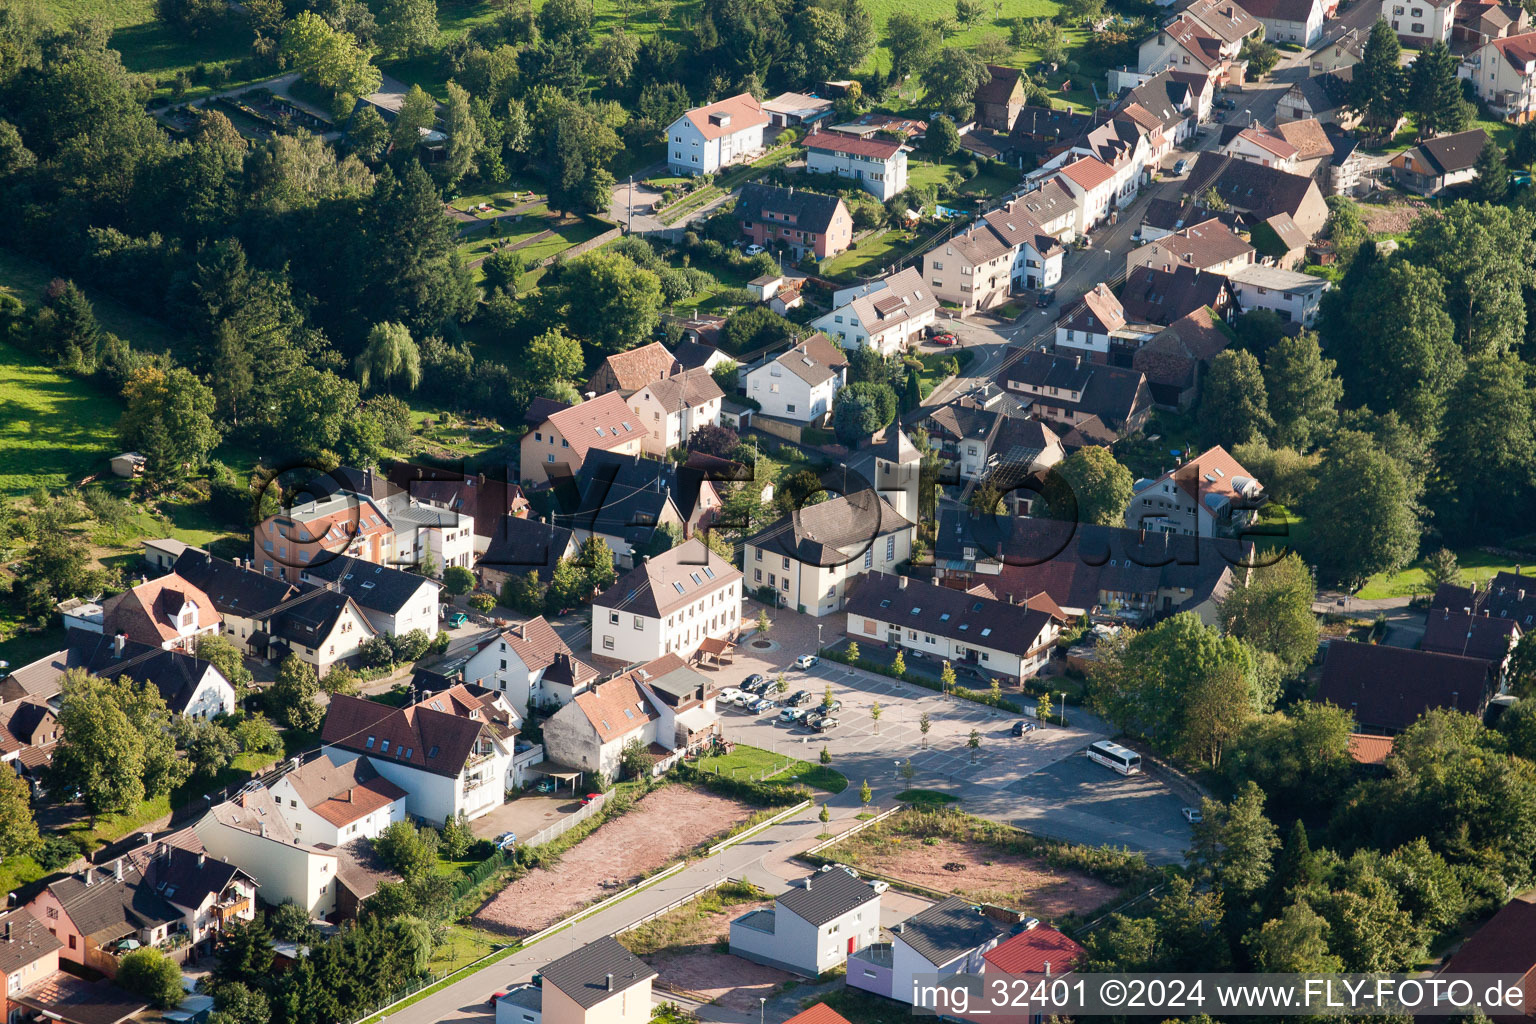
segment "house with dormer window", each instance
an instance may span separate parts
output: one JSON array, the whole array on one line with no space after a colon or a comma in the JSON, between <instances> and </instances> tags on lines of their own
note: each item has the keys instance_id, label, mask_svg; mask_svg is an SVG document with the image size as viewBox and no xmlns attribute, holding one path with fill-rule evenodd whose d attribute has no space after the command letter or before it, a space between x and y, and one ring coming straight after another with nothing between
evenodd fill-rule
<instances>
[{"instance_id":1,"label":"house with dormer window","mask_svg":"<svg viewBox=\"0 0 1536 1024\"><path fill-rule=\"evenodd\" d=\"M870 348L889 358L919 343L925 330L934 323L939 301L935 293L925 283L919 267L909 267L868 286L843 290L839 295L851 293L846 301L838 302L834 295L834 310L812 322L812 326L836 340L843 348Z\"/></svg>"},{"instance_id":2,"label":"house with dormer window","mask_svg":"<svg viewBox=\"0 0 1536 1024\"><path fill-rule=\"evenodd\" d=\"M166 650L193 650L198 635L220 633L222 619L208 595L188 582L172 575L149 581L107 600L103 606L105 632L124 634L141 643L150 644Z\"/></svg>"},{"instance_id":3,"label":"house with dormer window","mask_svg":"<svg viewBox=\"0 0 1536 1024\"><path fill-rule=\"evenodd\" d=\"M743 581L742 572L696 537L642 563L592 599L591 650L595 654L631 663L649 661L674 652L688 658L706 641L734 638L740 627Z\"/></svg>"}]
</instances>

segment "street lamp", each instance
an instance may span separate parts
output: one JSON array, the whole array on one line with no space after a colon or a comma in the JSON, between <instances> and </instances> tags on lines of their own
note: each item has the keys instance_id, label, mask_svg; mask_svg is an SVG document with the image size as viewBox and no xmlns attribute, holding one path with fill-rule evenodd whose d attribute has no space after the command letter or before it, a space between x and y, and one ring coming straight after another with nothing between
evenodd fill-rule
<instances>
[{"instance_id":1,"label":"street lamp","mask_svg":"<svg viewBox=\"0 0 1536 1024\"><path fill-rule=\"evenodd\" d=\"M817 626L818 636L818 652L822 645L822 632L823 624L818 622Z\"/></svg>"},{"instance_id":2,"label":"street lamp","mask_svg":"<svg viewBox=\"0 0 1536 1024\"><path fill-rule=\"evenodd\" d=\"M765 1018L765 1011L766 997L759 996L760 1006L760 1024L764 1024Z\"/></svg>"},{"instance_id":3,"label":"street lamp","mask_svg":"<svg viewBox=\"0 0 1536 1024\"><path fill-rule=\"evenodd\" d=\"M1061 725L1066 728L1067 725L1067 719L1065 713L1066 702L1065 699L1066 695L1064 690L1060 693L1061 701L1059 714L1061 719Z\"/></svg>"}]
</instances>

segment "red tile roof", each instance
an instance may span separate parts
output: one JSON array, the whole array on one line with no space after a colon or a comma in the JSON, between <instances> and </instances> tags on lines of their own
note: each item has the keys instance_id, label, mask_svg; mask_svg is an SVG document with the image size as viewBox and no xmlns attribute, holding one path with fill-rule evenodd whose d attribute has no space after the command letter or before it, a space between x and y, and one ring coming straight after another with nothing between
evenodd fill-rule
<instances>
[{"instance_id":1,"label":"red tile roof","mask_svg":"<svg viewBox=\"0 0 1536 1024\"><path fill-rule=\"evenodd\" d=\"M1526 974L1536 966L1536 893L1527 893L1510 901L1464 943L1443 968L1440 974Z\"/></svg>"},{"instance_id":2,"label":"red tile roof","mask_svg":"<svg viewBox=\"0 0 1536 1024\"><path fill-rule=\"evenodd\" d=\"M1114 173L1113 169L1095 157L1087 156L1061 167L1062 174L1081 187L1090 190L1110 180Z\"/></svg>"},{"instance_id":3,"label":"red tile roof","mask_svg":"<svg viewBox=\"0 0 1536 1024\"><path fill-rule=\"evenodd\" d=\"M605 744L639 729L661 717L630 675L621 675L576 696L574 702L586 716L598 735L600 743Z\"/></svg>"},{"instance_id":4,"label":"red tile roof","mask_svg":"<svg viewBox=\"0 0 1536 1024\"><path fill-rule=\"evenodd\" d=\"M769 117L763 110L760 103L748 92L709 105L689 110L685 115L702 134L705 139L715 139L739 132L746 128L769 124ZM729 124L718 124L711 121L711 115L722 115L729 118Z\"/></svg>"},{"instance_id":5,"label":"red tile roof","mask_svg":"<svg viewBox=\"0 0 1536 1024\"><path fill-rule=\"evenodd\" d=\"M789 1019L785 1024L849 1024L848 1020L823 1003L817 1003Z\"/></svg>"},{"instance_id":6,"label":"red tile roof","mask_svg":"<svg viewBox=\"0 0 1536 1024\"><path fill-rule=\"evenodd\" d=\"M1394 741L1392 737L1351 733L1348 740L1348 752L1354 761L1363 765L1382 765L1393 751Z\"/></svg>"},{"instance_id":7,"label":"red tile roof","mask_svg":"<svg viewBox=\"0 0 1536 1024\"><path fill-rule=\"evenodd\" d=\"M1070 972L1084 951L1080 945L1055 929L1043 924L1014 935L984 955L985 962L1003 973L1010 975L1043 974L1048 967L1053 976Z\"/></svg>"},{"instance_id":8,"label":"red tile roof","mask_svg":"<svg viewBox=\"0 0 1536 1024\"><path fill-rule=\"evenodd\" d=\"M608 392L588 401L551 413L546 421L563 436L576 456L582 460L589 449L610 450L631 441L640 441L644 436L644 431L636 427L637 416L618 392Z\"/></svg>"},{"instance_id":9,"label":"red tile roof","mask_svg":"<svg viewBox=\"0 0 1536 1024\"><path fill-rule=\"evenodd\" d=\"M807 149L854 155L883 160L890 160L902 147L902 143L892 140L873 138L866 139L838 132L813 132L805 141Z\"/></svg>"}]
</instances>

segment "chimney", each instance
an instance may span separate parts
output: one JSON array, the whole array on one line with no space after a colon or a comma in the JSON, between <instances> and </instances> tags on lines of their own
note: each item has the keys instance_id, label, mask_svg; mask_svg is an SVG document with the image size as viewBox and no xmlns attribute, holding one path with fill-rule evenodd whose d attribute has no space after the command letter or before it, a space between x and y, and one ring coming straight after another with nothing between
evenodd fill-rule
<instances>
[{"instance_id":1,"label":"chimney","mask_svg":"<svg viewBox=\"0 0 1536 1024\"><path fill-rule=\"evenodd\" d=\"M1523 588L1517 590L1517 599L1520 601L1524 601L1526 598L1526 590Z\"/></svg>"},{"instance_id":2,"label":"chimney","mask_svg":"<svg viewBox=\"0 0 1536 1024\"><path fill-rule=\"evenodd\" d=\"M1051 974L1051 965L1050 961L1044 961L1043 968L1044 966L1044 973L1048 978Z\"/></svg>"},{"instance_id":3,"label":"chimney","mask_svg":"<svg viewBox=\"0 0 1536 1024\"><path fill-rule=\"evenodd\" d=\"M114 635L113 640L113 658L122 658L127 638L125 634L119 633Z\"/></svg>"},{"instance_id":4,"label":"chimney","mask_svg":"<svg viewBox=\"0 0 1536 1024\"><path fill-rule=\"evenodd\" d=\"M206 860L206 852L199 852L197 859L197 865L200 870L204 867Z\"/></svg>"},{"instance_id":5,"label":"chimney","mask_svg":"<svg viewBox=\"0 0 1536 1024\"><path fill-rule=\"evenodd\" d=\"M901 590L906 590L908 583L908 579L904 576L898 576L898 588Z\"/></svg>"},{"instance_id":6,"label":"chimney","mask_svg":"<svg viewBox=\"0 0 1536 1024\"><path fill-rule=\"evenodd\" d=\"M371 495L372 491L373 477L373 469L369 467L364 469L363 477L365 491Z\"/></svg>"},{"instance_id":7,"label":"chimney","mask_svg":"<svg viewBox=\"0 0 1536 1024\"><path fill-rule=\"evenodd\" d=\"M95 876L95 872L93 868L88 865L82 874L83 883L85 887L89 888L94 884Z\"/></svg>"},{"instance_id":8,"label":"chimney","mask_svg":"<svg viewBox=\"0 0 1536 1024\"><path fill-rule=\"evenodd\" d=\"M607 973L605 977L605 983L606 990L610 992L614 990L614 975L611 973Z\"/></svg>"},{"instance_id":9,"label":"chimney","mask_svg":"<svg viewBox=\"0 0 1536 1024\"><path fill-rule=\"evenodd\" d=\"M267 837L268 828L267 823L264 821L259 823L259 835L264 838Z\"/></svg>"}]
</instances>

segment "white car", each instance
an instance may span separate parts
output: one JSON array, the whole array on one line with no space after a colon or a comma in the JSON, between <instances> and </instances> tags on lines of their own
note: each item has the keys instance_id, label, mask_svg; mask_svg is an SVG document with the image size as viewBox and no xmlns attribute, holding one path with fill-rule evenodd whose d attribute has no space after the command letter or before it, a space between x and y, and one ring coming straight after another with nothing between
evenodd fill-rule
<instances>
[{"instance_id":1,"label":"white car","mask_svg":"<svg viewBox=\"0 0 1536 1024\"><path fill-rule=\"evenodd\" d=\"M1201 810L1193 807L1184 807L1181 812L1184 818L1191 824L1198 824L1203 822L1203 814Z\"/></svg>"},{"instance_id":2,"label":"white car","mask_svg":"<svg viewBox=\"0 0 1536 1024\"><path fill-rule=\"evenodd\" d=\"M747 695L741 690L733 687L728 687L721 690L718 695L717 700L719 703L732 704L739 702L742 697Z\"/></svg>"},{"instance_id":3,"label":"white car","mask_svg":"<svg viewBox=\"0 0 1536 1024\"><path fill-rule=\"evenodd\" d=\"M819 657L816 655L801 655L795 662L795 666L800 669L808 669L819 663Z\"/></svg>"},{"instance_id":4,"label":"white car","mask_svg":"<svg viewBox=\"0 0 1536 1024\"><path fill-rule=\"evenodd\" d=\"M761 245L755 243L748 246L743 250L746 256L755 256L765 251L765 248Z\"/></svg>"}]
</instances>

